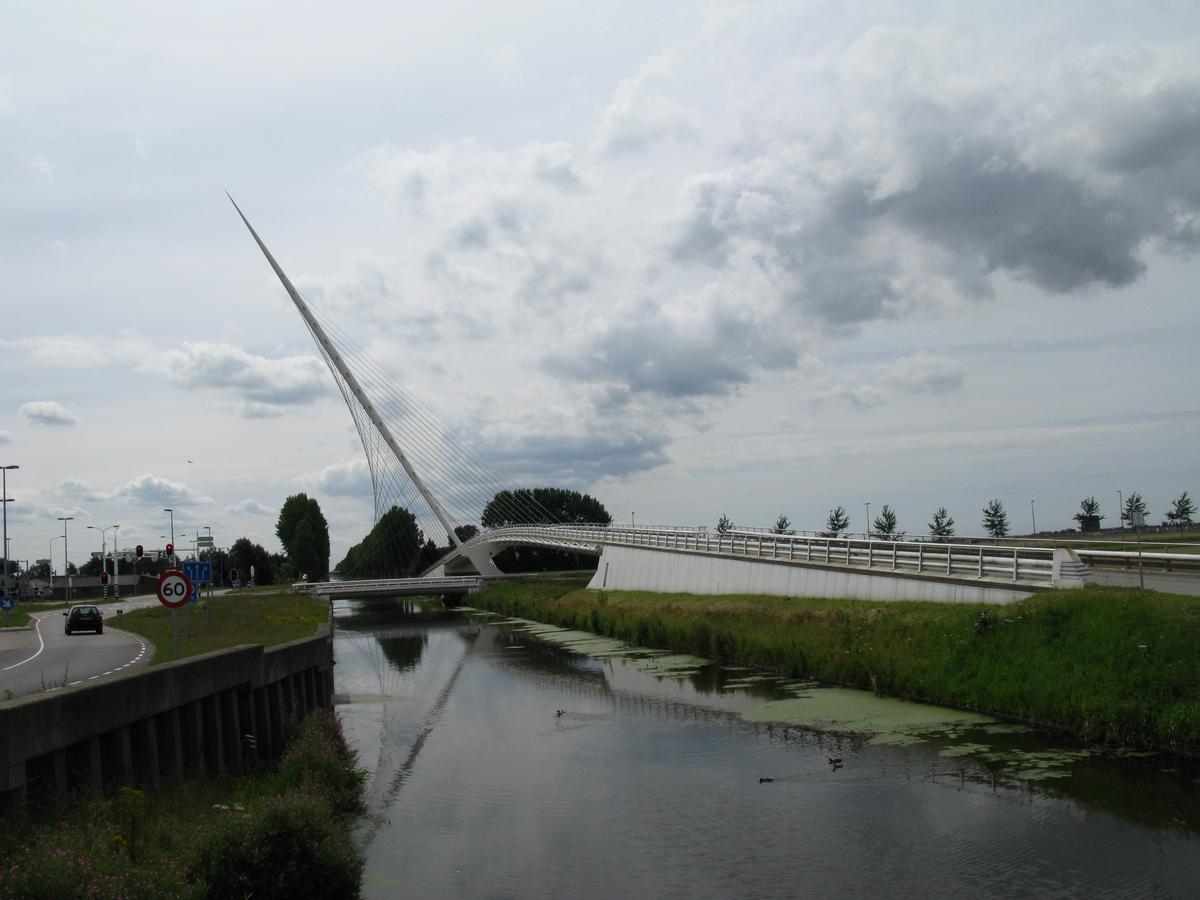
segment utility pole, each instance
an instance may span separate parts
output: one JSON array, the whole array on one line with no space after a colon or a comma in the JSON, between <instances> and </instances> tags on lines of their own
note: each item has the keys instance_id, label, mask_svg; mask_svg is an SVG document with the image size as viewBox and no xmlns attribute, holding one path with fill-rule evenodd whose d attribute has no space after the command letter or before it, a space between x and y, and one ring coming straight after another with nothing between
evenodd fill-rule
<instances>
[{"instance_id":1,"label":"utility pole","mask_svg":"<svg viewBox=\"0 0 1200 900\"><path fill-rule=\"evenodd\" d=\"M57 517L59 521L63 521L64 559L64 575L66 579L65 595L66 601L69 605L71 598L71 577L69 571L69 553L67 533L67 522L74 520L72 515L67 517Z\"/></svg>"},{"instance_id":2,"label":"utility pole","mask_svg":"<svg viewBox=\"0 0 1200 900\"><path fill-rule=\"evenodd\" d=\"M1036 522L1036 517L1034 509L1035 500L1031 499L1030 502L1033 534L1035 537L1037 533Z\"/></svg>"},{"instance_id":3,"label":"utility pole","mask_svg":"<svg viewBox=\"0 0 1200 900\"><path fill-rule=\"evenodd\" d=\"M866 536L869 540L871 536L870 501L864 501L866 516L864 530Z\"/></svg>"}]
</instances>

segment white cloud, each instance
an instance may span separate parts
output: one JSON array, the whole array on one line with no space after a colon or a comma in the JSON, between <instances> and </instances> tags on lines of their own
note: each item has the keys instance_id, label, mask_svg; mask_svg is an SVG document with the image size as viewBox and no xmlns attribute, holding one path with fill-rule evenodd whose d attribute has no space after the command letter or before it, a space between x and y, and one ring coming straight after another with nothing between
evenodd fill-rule
<instances>
[{"instance_id":1,"label":"white cloud","mask_svg":"<svg viewBox=\"0 0 1200 900\"><path fill-rule=\"evenodd\" d=\"M260 502L251 498L248 498L226 507L226 512L231 513L237 513L255 515L272 515L273 511Z\"/></svg>"},{"instance_id":2,"label":"white cloud","mask_svg":"<svg viewBox=\"0 0 1200 900\"><path fill-rule=\"evenodd\" d=\"M30 423L34 424L58 427L67 427L77 425L80 420L61 405L54 401L31 401L21 406L19 411Z\"/></svg>"},{"instance_id":3,"label":"white cloud","mask_svg":"<svg viewBox=\"0 0 1200 900\"><path fill-rule=\"evenodd\" d=\"M115 489L109 496L146 504L188 504L211 503L211 498L202 495L183 484L149 473L138 476Z\"/></svg>"},{"instance_id":4,"label":"white cloud","mask_svg":"<svg viewBox=\"0 0 1200 900\"><path fill-rule=\"evenodd\" d=\"M288 407L308 405L328 392L328 374L324 363L315 356L299 356L273 359L251 354L239 347L226 343L184 342L180 349L158 354L140 368L144 371L166 374L177 386L190 390L209 389L221 391L234 400L243 416L252 418L279 415Z\"/></svg>"},{"instance_id":5,"label":"white cloud","mask_svg":"<svg viewBox=\"0 0 1200 900\"><path fill-rule=\"evenodd\" d=\"M373 491L370 470L365 460L356 459L327 466L319 472L306 477L304 481L316 492L335 496L358 497L372 497Z\"/></svg>"},{"instance_id":6,"label":"white cloud","mask_svg":"<svg viewBox=\"0 0 1200 900\"><path fill-rule=\"evenodd\" d=\"M938 356L922 351L879 367L879 381L889 387L910 394L930 393L939 394L950 392L961 387L966 373L966 367L961 361Z\"/></svg>"}]
</instances>

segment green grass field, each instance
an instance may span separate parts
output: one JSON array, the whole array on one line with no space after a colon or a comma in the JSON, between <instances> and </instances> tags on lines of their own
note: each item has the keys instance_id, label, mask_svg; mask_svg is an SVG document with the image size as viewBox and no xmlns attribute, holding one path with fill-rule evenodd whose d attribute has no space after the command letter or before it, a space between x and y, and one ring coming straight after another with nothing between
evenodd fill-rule
<instances>
[{"instance_id":1,"label":"green grass field","mask_svg":"<svg viewBox=\"0 0 1200 900\"><path fill-rule=\"evenodd\" d=\"M329 605L308 595L285 592L260 594L229 594L206 599L195 607L177 610L181 658L243 644L276 644L312 635L319 624L329 620ZM155 645L155 652L151 664L175 660L171 610L164 606L126 612L114 625L147 638Z\"/></svg>"},{"instance_id":2,"label":"green grass field","mask_svg":"<svg viewBox=\"0 0 1200 900\"><path fill-rule=\"evenodd\" d=\"M570 590L555 584L504 583L491 586L470 600L473 606L612 636L632 643L769 669L794 677L813 677L825 683L871 688L885 694L1013 718L1068 732L1082 739L1200 754L1200 598L1094 586L1080 591L1047 591L1015 604L1000 606L741 596L714 596Z\"/></svg>"}]
</instances>

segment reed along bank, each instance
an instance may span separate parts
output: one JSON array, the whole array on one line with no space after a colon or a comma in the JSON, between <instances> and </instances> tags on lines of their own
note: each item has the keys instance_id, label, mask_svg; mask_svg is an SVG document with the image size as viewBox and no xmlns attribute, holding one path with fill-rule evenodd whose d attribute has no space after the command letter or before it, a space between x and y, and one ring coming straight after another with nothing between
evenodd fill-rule
<instances>
[{"instance_id":1,"label":"reed along bank","mask_svg":"<svg viewBox=\"0 0 1200 900\"><path fill-rule=\"evenodd\" d=\"M495 583L470 599L473 606L499 613L589 631L637 644L772 670L784 675L874 690L881 694L1006 717L1064 732L1086 741L1200 756L1200 598L1108 587L1045 591L1010 605L862 601L741 595L715 596L584 590L580 581L532 581Z\"/></svg>"}]
</instances>

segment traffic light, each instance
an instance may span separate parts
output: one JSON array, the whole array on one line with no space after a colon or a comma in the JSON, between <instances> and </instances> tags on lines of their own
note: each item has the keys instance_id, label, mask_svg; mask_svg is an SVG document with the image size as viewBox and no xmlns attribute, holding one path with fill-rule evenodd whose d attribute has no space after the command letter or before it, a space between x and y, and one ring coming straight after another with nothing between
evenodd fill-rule
<instances>
[{"instance_id":1,"label":"traffic light","mask_svg":"<svg viewBox=\"0 0 1200 900\"><path fill-rule=\"evenodd\" d=\"M100 574L100 583L103 585L107 585L109 582L109 573L106 571L102 571Z\"/></svg>"},{"instance_id":2,"label":"traffic light","mask_svg":"<svg viewBox=\"0 0 1200 900\"><path fill-rule=\"evenodd\" d=\"M167 543L165 550L168 555L173 555L174 547L172 543Z\"/></svg>"},{"instance_id":3,"label":"traffic light","mask_svg":"<svg viewBox=\"0 0 1200 900\"><path fill-rule=\"evenodd\" d=\"M143 557L144 551L143 545L139 544L135 548L135 553L137 558L140 559Z\"/></svg>"}]
</instances>

